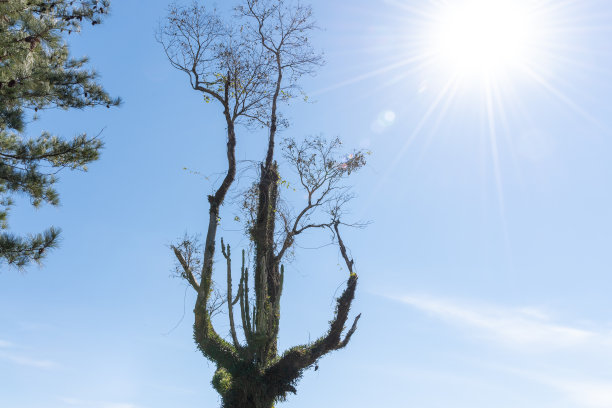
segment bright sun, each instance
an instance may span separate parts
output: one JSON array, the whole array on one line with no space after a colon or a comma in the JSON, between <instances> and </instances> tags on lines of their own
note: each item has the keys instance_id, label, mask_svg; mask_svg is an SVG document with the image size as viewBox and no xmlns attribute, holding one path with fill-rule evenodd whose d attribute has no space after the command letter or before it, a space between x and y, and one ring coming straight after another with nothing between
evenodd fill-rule
<instances>
[{"instance_id":1,"label":"bright sun","mask_svg":"<svg viewBox=\"0 0 612 408\"><path fill-rule=\"evenodd\" d=\"M374 57L366 59L369 71L347 79L320 92L375 78L380 85L372 88L372 95L385 89L390 90L382 99L389 106L396 105L395 111L385 108L371 126L374 133L384 133L405 116L419 119L404 136L403 142L383 179L390 175L417 138L421 138L425 150L442 126L448 126L452 135L466 135L472 144L477 139L480 147L489 146L501 206L503 207L502 180L498 152L503 147L513 148L522 145L537 144L539 118L534 115L532 107L546 107L543 112L550 112L548 101L560 103L584 118L594 120L573 98L574 93L573 72L601 71L601 66L590 66L584 57L594 57L590 42L603 45L611 28L608 14L600 16L593 15L587 0L381 0L374 3L389 5L389 13L380 25L366 28L357 17L355 30L363 33L364 51ZM457 131L462 126L465 132Z\"/></svg>"},{"instance_id":2,"label":"bright sun","mask_svg":"<svg viewBox=\"0 0 612 408\"><path fill-rule=\"evenodd\" d=\"M519 67L529 62L536 52L533 44L537 41L537 28L534 22L534 10L520 0L457 0L440 5L427 33L429 51L433 60L446 69L459 76L472 75L493 77L505 71Z\"/></svg>"}]
</instances>

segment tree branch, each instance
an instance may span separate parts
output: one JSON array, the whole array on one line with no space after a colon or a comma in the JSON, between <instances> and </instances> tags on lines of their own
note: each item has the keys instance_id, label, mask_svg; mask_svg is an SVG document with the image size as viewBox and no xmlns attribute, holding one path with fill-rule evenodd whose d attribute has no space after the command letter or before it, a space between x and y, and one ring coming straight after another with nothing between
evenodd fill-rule
<instances>
[{"instance_id":1,"label":"tree branch","mask_svg":"<svg viewBox=\"0 0 612 408\"><path fill-rule=\"evenodd\" d=\"M245 338L249 345L251 337L252 336L253 328L251 324L251 320L249 306L249 294L248 281L249 283L248 269L245 265L245 252L243 249L242 254L241 281L240 284L241 285L239 293L241 312L241 317L243 330Z\"/></svg>"},{"instance_id":2,"label":"tree branch","mask_svg":"<svg viewBox=\"0 0 612 408\"><path fill-rule=\"evenodd\" d=\"M294 347L285 352L281 358L266 370L265 376L267 383L276 384L285 389L291 391L290 389L301 376L304 370L313 364L324 355L332 351L345 347L348 343L353 333L355 332L360 315L356 317L351 327L344 339L341 338L342 332L346 323L355 292L357 281L357 274L352 274L349 278L346 288L341 296L337 300L336 309L334 318L330 323L330 327L328 332L314 342L310 344Z\"/></svg>"},{"instance_id":3,"label":"tree branch","mask_svg":"<svg viewBox=\"0 0 612 408\"><path fill-rule=\"evenodd\" d=\"M234 321L233 307L234 303L232 300L232 289L231 266L231 252L229 244L225 246L221 238L221 243L222 253L226 260L227 266L227 301L229 318L230 326L230 332L234 345L237 349L241 347L237 337Z\"/></svg>"},{"instance_id":4,"label":"tree branch","mask_svg":"<svg viewBox=\"0 0 612 408\"><path fill-rule=\"evenodd\" d=\"M178 248L175 246L171 246L171 250L172 249L177 259L181 265L184 271L184 275L186 279L194 289L196 292L200 292L200 287L194 275L192 270Z\"/></svg>"},{"instance_id":5,"label":"tree branch","mask_svg":"<svg viewBox=\"0 0 612 408\"><path fill-rule=\"evenodd\" d=\"M353 259L349 259L346 248L341 238L338 227L341 221L337 220L333 223L334 230L338 241L338 243L340 248L341 254L349 271L352 277L352 275L354 275L353 267L354 261Z\"/></svg>"}]
</instances>

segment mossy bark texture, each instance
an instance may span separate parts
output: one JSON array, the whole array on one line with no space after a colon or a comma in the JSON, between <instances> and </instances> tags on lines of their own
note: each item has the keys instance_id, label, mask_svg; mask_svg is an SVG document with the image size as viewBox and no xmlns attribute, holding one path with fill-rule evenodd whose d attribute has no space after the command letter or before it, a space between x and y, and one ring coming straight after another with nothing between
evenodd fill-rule
<instances>
[{"instance_id":1,"label":"mossy bark texture","mask_svg":"<svg viewBox=\"0 0 612 408\"><path fill-rule=\"evenodd\" d=\"M278 194L276 165L274 162L269 169L263 168L259 188L260 198L256 221L252 231L255 248L254 262L255 304L251 305L248 285L249 279L245 256L243 251L240 281L236 296L231 295L231 247L221 242L222 252L227 261L228 307L231 314L235 304L239 303L244 342L239 342L236 332L233 314L230 320L231 343L217 334L212 324L208 304L210 300L212 267L204 269L195 308L194 340L204 356L216 364L217 369L211 383L222 397L222 408L271 408L276 401L282 401L291 393L296 393L296 385L305 370L314 365L323 355L346 346L356 328L358 316L349 330L343 335L357 283L357 275L352 272L342 295L337 300L335 315L330 324L329 331L314 342L294 347L279 355L277 347L284 269L273 251L274 211ZM213 255L214 245L207 245L209 257ZM217 213L211 208L211 220ZM205 260L204 265L213 265Z\"/></svg>"}]
</instances>

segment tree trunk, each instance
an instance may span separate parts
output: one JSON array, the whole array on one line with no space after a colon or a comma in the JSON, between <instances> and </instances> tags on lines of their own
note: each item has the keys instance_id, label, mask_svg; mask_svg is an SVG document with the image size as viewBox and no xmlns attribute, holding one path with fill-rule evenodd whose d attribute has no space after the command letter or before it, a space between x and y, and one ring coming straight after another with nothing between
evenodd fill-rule
<instances>
[{"instance_id":1,"label":"tree trunk","mask_svg":"<svg viewBox=\"0 0 612 408\"><path fill-rule=\"evenodd\" d=\"M215 389L219 392L222 397L222 404L221 408L273 408L276 397L276 393L271 389L271 384L267 384L255 365L251 365L233 370L235 377L226 370L222 368L217 369L212 382Z\"/></svg>"},{"instance_id":2,"label":"tree trunk","mask_svg":"<svg viewBox=\"0 0 612 408\"><path fill-rule=\"evenodd\" d=\"M258 200L257 217L253 232L253 236L255 244L255 284L256 304L255 337L257 353L260 366L264 366L277 356L277 344L278 324L280 315L279 304L281 289L281 278L278 264L275 258L274 249L275 214L277 205L278 191L278 172L276 162L269 167L262 166Z\"/></svg>"},{"instance_id":3,"label":"tree trunk","mask_svg":"<svg viewBox=\"0 0 612 408\"><path fill-rule=\"evenodd\" d=\"M255 394L251 394L245 393L241 391L233 392L225 398L223 400L222 408L274 408L274 402Z\"/></svg>"}]
</instances>

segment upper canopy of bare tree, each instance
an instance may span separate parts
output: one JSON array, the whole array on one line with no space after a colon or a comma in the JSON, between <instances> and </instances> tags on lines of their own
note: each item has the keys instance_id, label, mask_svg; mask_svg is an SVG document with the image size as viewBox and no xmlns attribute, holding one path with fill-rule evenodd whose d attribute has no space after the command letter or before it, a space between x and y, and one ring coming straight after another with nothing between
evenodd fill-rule
<instances>
[{"instance_id":1,"label":"upper canopy of bare tree","mask_svg":"<svg viewBox=\"0 0 612 408\"><path fill-rule=\"evenodd\" d=\"M297 80L304 74L313 73L314 68L322 62L322 58L309 43L307 33L314 28L311 7L301 5L291 7L282 1L251 1L235 8L234 22L228 23L223 21L215 9L209 9L195 2L188 6L170 5L167 21L158 28L157 36L172 66L188 74L192 88L203 93L207 102L213 99L222 103L232 122L257 123L268 127L274 124L271 116L276 112L276 106L272 109L278 100L288 100L298 92Z\"/></svg>"}]
</instances>

